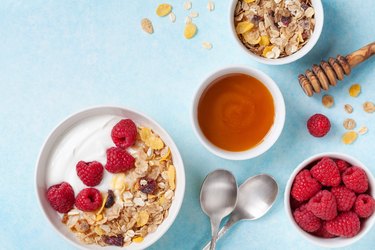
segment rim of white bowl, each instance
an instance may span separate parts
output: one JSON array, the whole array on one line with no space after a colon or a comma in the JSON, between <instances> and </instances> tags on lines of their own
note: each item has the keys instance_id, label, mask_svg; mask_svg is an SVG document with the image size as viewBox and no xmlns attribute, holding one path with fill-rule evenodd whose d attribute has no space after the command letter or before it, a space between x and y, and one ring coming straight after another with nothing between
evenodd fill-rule
<instances>
[{"instance_id":1,"label":"rim of white bowl","mask_svg":"<svg viewBox=\"0 0 375 250\"><path fill-rule=\"evenodd\" d=\"M323 29L324 19L324 11L323 6L321 0L312 0L312 5L315 11L315 25L313 33L308 42L299 50L293 54L282 58L274 59L270 59L259 56L255 54L248 50L240 40L237 35L235 31L234 24L234 11L238 0L232 0L230 7L230 12L229 19L230 28L235 39L237 44L253 59L261 63L271 65L279 65L288 64L293 62L301 58L307 54L316 44L319 39Z\"/></svg>"},{"instance_id":2,"label":"rim of white bowl","mask_svg":"<svg viewBox=\"0 0 375 250\"><path fill-rule=\"evenodd\" d=\"M259 70L245 66L237 65L222 68L214 71L204 79L195 92L193 99L193 103L191 111L191 119L194 132L196 136L204 147L212 153L222 158L230 160L245 160L257 157L267 151L276 143L282 132L285 122L285 118L286 112L284 98L277 84L265 73ZM222 76L237 73L242 73L254 77L264 84L270 92L274 101L275 114L274 123L269 131L262 141L254 147L244 151L235 152L222 149L211 143L204 135L200 128L197 117L197 110L200 99L203 93L213 81Z\"/></svg>"},{"instance_id":3,"label":"rim of white bowl","mask_svg":"<svg viewBox=\"0 0 375 250\"><path fill-rule=\"evenodd\" d=\"M375 223L375 214L366 220L365 226L361 230L358 235L352 238L340 238L342 237L324 239L312 235L302 230L295 221L292 214L290 204L290 193L293 182L295 177L300 171L311 163L315 161L324 157L328 157L345 160L353 165L360 167L365 171L368 177L369 183L371 189L370 192L373 197L375 196L375 179L371 172L362 162L355 158L347 154L338 152L322 152L309 157L303 161L294 169L287 182L284 193L284 205L285 211L290 222L295 230L299 232L302 236L310 242L318 246L322 247L331 248L335 248L344 247L352 244L356 242L366 235Z\"/></svg>"},{"instance_id":4,"label":"rim of white bowl","mask_svg":"<svg viewBox=\"0 0 375 250\"><path fill-rule=\"evenodd\" d=\"M144 249L152 245L162 237L167 232L174 222L181 208L184 199L186 178L183 160L177 146L172 138L162 126L153 119L143 113L131 108L114 105L101 105L99 106L93 106L83 109L68 116L58 123L47 136L43 143L37 158L34 176L35 186L35 191L38 203L44 217L48 222L49 225L65 240L79 249L104 249L96 245L87 245L81 244L69 238L52 223L42 203L40 190L38 190L38 186L40 173L40 162L47 145L53 147L54 142L49 141L57 134L63 134L63 132L56 133L58 130L73 119L86 113L93 112L103 109L104 110L109 109L122 111L135 114L135 115L140 116L147 120L155 126L157 130L162 131L169 142L168 146L176 149L174 153L174 158L181 163L178 167L179 173L178 181L176 186L175 195L172 205L169 211L168 221L164 221L159 225L157 230L153 234L157 234L154 239L146 243L139 243L136 245L125 247L128 249ZM106 246L105 249L118 249L118 247L112 246ZM174 210L171 211L173 205ZM177 167L176 169L176 176L177 174ZM84 119L83 117L78 120Z\"/></svg>"}]
</instances>

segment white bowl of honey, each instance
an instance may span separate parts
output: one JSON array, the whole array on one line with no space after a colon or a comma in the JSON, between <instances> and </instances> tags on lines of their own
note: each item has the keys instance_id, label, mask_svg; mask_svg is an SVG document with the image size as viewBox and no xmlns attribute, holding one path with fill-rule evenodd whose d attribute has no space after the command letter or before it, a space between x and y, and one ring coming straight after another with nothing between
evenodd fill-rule
<instances>
[{"instance_id":1,"label":"white bowl of honey","mask_svg":"<svg viewBox=\"0 0 375 250\"><path fill-rule=\"evenodd\" d=\"M197 136L200 141L209 151L218 156L226 159L235 160L244 160L256 157L264 153L276 142L280 135L284 126L285 118L285 105L283 97L277 85L271 78L261 71L246 67L240 66L234 66L219 70L207 77L199 87L194 96L192 112L191 111L193 127Z\"/></svg>"}]
</instances>

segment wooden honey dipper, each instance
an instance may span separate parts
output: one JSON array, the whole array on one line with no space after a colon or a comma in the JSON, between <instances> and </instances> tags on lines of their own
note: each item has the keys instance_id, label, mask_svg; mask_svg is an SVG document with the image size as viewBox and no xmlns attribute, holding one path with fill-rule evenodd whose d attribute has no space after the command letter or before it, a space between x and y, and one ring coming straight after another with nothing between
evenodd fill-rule
<instances>
[{"instance_id":1,"label":"wooden honey dipper","mask_svg":"<svg viewBox=\"0 0 375 250\"><path fill-rule=\"evenodd\" d=\"M301 74L298 77L300 85L304 91L307 96L311 96L315 93L320 93L322 88L324 91L329 89L330 85L336 86L338 80L343 80L344 74L349 75L352 68L363 62L375 54L375 41L350 54L344 57L345 56L338 55L336 59L329 57L328 62L324 61L321 61L320 66L315 64L313 65L311 71L310 69L306 70L305 75Z\"/></svg>"}]
</instances>

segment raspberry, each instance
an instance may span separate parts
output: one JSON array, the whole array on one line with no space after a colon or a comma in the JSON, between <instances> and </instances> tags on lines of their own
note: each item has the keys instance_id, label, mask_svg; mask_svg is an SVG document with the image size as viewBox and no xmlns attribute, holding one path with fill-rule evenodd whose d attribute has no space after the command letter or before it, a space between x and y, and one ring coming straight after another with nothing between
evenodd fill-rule
<instances>
[{"instance_id":1,"label":"raspberry","mask_svg":"<svg viewBox=\"0 0 375 250\"><path fill-rule=\"evenodd\" d=\"M295 178L291 191L291 193L292 197L296 199L298 201L304 201L309 199L321 190L321 185L316 179L312 178L312 177L309 170L305 169L298 173Z\"/></svg>"},{"instance_id":2,"label":"raspberry","mask_svg":"<svg viewBox=\"0 0 375 250\"><path fill-rule=\"evenodd\" d=\"M304 202L298 201L292 197L290 197L290 204L291 208L293 211L299 207L303 204L304 204Z\"/></svg>"},{"instance_id":3,"label":"raspberry","mask_svg":"<svg viewBox=\"0 0 375 250\"><path fill-rule=\"evenodd\" d=\"M53 209L60 213L66 213L70 211L73 208L75 201L74 191L72 187L69 183L63 182L62 183L54 185L48 188L46 195L49 202Z\"/></svg>"},{"instance_id":4,"label":"raspberry","mask_svg":"<svg viewBox=\"0 0 375 250\"><path fill-rule=\"evenodd\" d=\"M113 147L108 149L107 150L107 162L105 166L105 169L111 173L115 173L124 172L134 167L135 160L133 156L130 155L127 151L120 148Z\"/></svg>"},{"instance_id":5,"label":"raspberry","mask_svg":"<svg viewBox=\"0 0 375 250\"><path fill-rule=\"evenodd\" d=\"M312 232L316 231L321 227L321 223L320 219L315 216L312 212L307 210L307 205L305 204L298 208L293 212L293 216L296 222L304 231L308 232Z\"/></svg>"},{"instance_id":6,"label":"raspberry","mask_svg":"<svg viewBox=\"0 0 375 250\"><path fill-rule=\"evenodd\" d=\"M323 157L310 171L311 175L321 183L322 185L327 186L337 186L339 185L341 181L339 169L337 167L335 162L331 159L327 157Z\"/></svg>"},{"instance_id":7,"label":"raspberry","mask_svg":"<svg viewBox=\"0 0 375 250\"><path fill-rule=\"evenodd\" d=\"M307 122L307 127L310 134L315 137L322 137L326 135L329 131L331 126L329 119L325 116L321 114L316 114L312 116L311 116Z\"/></svg>"},{"instance_id":8,"label":"raspberry","mask_svg":"<svg viewBox=\"0 0 375 250\"><path fill-rule=\"evenodd\" d=\"M357 235L360 229L360 221L357 215L353 212L349 211L350 212L344 212L340 214L335 218L333 220L327 221L325 225L328 232L334 235L338 236L347 237L347 238L356 236Z\"/></svg>"},{"instance_id":9,"label":"raspberry","mask_svg":"<svg viewBox=\"0 0 375 250\"><path fill-rule=\"evenodd\" d=\"M139 181L140 186L140 191L147 194L151 194L155 192L156 188L156 181L154 179L148 178L144 178Z\"/></svg>"},{"instance_id":10,"label":"raspberry","mask_svg":"<svg viewBox=\"0 0 375 250\"><path fill-rule=\"evenodd\" d=\"M98 185L101 181L103 177L103 167L101 163L96 161L90 162L79 161L76 166L76 171L78 176L82 181L85 185L92 187Z\"/></svg>"},{"instance_id":11,"label":"raspberry","mask_svg":"<svg viewBox=\"0 0 375 250\"><path fill-rule=\"evenodd\" d=\"M364 170L358 167L353 166L353 167L348 168L342 175L342 180L346 187L352 190L357 193L364 193L368 188L368 179L366 174Z\"/></svg>"},{"instance_id":12,"label":"raspberry","mask_svg":"<svg viewBox=\"0 0 375 250\"><path fill-rule=\"evenodd\" d=\"M356 199L356 196L354 192L344 186L340 186L336 187L332 187L331 192L336 199L337 206L337 210L340 211L349 211L352 207Z\"/></svg>"},{"instance_id":13,"label":"raspberry","mask_svg":"<svg viewBox=\"0 0 375 250\"><path fill-rule=\"evenodd\" d=\"M314 232L314 236L315 235L319 237L326 238L332 238L336 237L336 236L330 233L326 230L326 225L325 227L326 222L325 222L323 223L322 224L322 225L318 230Z\"/></svg>"},{"instance_id":14,"label":"raspberry","mask_svg":"<svg viewBox=\"0 0 375 250\"><path fill-rule=\"evenodd\" d=\"M84 211L94 211L99 208L102 204L102 198L101 194L98 189L92 188L85 188L79 192L76 198L75 205L79 210Z\"/></svg>"},{"instance_id":15,"label":"raspberry","mask_svg":"<svg viewBox=\"0 0 375 250\"><path fill-rule=\"evenodd\" d=\"M375 201L370 195L364 194L360 194L357 198L354 205L354 211L358 216L362 218L366 218L370 217L373 213L375 208Z\"/></svg>"},{"instance_id":16,"label":"raspberry","mask_svg":"<svg viewBox=\"0 0 375 250\"><path fill-rule=\"evenodd\" d=\"M135 124L132 120L128 119L124 119L120 121L112 128L111 135L112 139L116 146L125 149L133 145L136 139L137 135L137 128Z\"/></svg>"},{"instance_id":17,"label":"raspberry","mask_svg":"<svg viewBox=\"0 0 375 250\"><path fill-rule=\"evenodd\" d=\"M335 161L336 164L338 169L339 169L340 173L343 173L346 169L350 167L350 164L347 162L343 160L337 159Z\"/></svg>"},{"instance_id":18,"label":"raspberry","mask_svg":"<svg viewBox=\"0 0 375 250\"><path fill-rule=\"evenodd\" d=\"M315 216L323 220L331 220L337 216L337 206L335 198L332 194L332 193L326 190L323 190L319 192L312 198L311 198L307 205L307 209L312 212Z\"/></svg>"}]
</instances>

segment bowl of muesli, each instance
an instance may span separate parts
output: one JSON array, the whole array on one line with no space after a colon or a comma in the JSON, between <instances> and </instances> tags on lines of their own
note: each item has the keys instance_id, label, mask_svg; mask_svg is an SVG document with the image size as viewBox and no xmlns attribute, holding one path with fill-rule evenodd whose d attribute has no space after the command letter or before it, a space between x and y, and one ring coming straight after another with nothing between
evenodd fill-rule
<instances>
[{"instance_id":1,"label":"bowl of muesli","mask_svg":"<svg viewBox=\"0 0 375 250\"><path fill-rule=\"evenodd\" d=\"M120 107L102 106L84 110L69 117L57 126L46 140L39 155L36 168L36 191L38 200L44 214L52 226L64 238L79 248L93 249L126 247L128 249L145 249L161 238L174 221L180 209L184 197L185 185L184 165L178 149L172 139L164 129L150 118L133 110Z\"/></svg>"},{"instance_id":2,"label":"bowl of muesli","mask_svg":"<svg viewBox=\"0 0 375 250\"><path fill-rule=\"evenodd\" d=\"M230 9L230 23L233 35L241 48L252 58L259 62L274 65L278 65L290 63L297 60L305 55L312 49L319 39L323 27L324 15L321 0L233 0Z\"/></svg>"}]
</instances>

